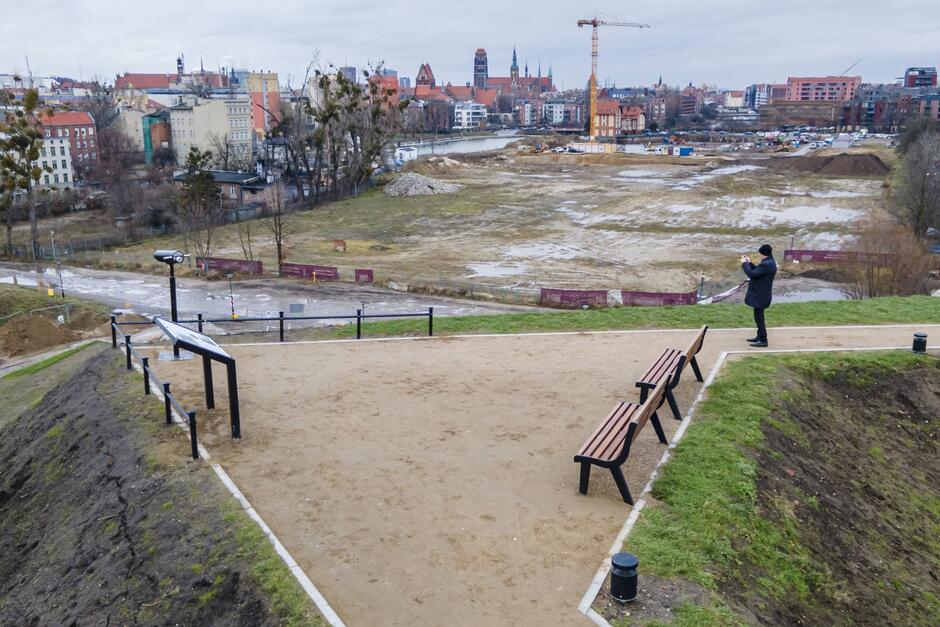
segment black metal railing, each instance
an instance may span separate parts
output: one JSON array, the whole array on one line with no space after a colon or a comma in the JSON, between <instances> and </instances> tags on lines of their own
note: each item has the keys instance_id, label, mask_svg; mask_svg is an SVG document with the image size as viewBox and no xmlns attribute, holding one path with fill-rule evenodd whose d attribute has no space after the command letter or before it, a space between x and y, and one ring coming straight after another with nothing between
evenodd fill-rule
<instances>
[{"instance_id":1,"label":"black metal railing","mask_svg":"<svg viewBox=\"0 0 940 627\"><path fill-rule=\"evenodd\" d=\"M426 317L428 322L428 336L433 337L433 330L434 308L429 306L427 312L411 313L369 314L363 314L361 309L357 309L355 315L303 316L285 316L282 310L277 317L203 318L203 314L197 314L197 319L183 320L177 320L176 324L195 324L199 333L204 333L204 324L209 323L215 324L257 322L278 322L280 342L285 342L285 323L296 321L356 320L356 339L362 339L362 324L364 320L375 319L417 318ZM117 316L111 315L113 347L117 347ZM147 321L137 321L133 322L121 322L120 325L149 325L154 323Z\"/></svg>"},{"instance_id":2,"label":"black metal railing","mask_svg":"<svg viewBox=\"0 0 940 627\"><path fill-rule=\"evenodd\" d=\"M131 335L121 333L119 326L115 320L115 316L112 316L111 330L112 334L112 348L118 348L118 335L122 335L126 358L126 366L127 370L133 370L133 358L137 358L142 367L144 382L144 395L151 395L151 383L156 384L157 388L162 389L164 399L165 421L167 425L172 425L172 409L175 408L181 416L186 416L190 435L191 454L193 459L199 459L196 420L196 412L185 408L173 395L170 391L170 383L162 381L159 377L151 368L149 362L150 358L142 355L134 349L131 339ZM121 323L125 324L136 324L134 323Z\"/></svg>"}]
</instances>

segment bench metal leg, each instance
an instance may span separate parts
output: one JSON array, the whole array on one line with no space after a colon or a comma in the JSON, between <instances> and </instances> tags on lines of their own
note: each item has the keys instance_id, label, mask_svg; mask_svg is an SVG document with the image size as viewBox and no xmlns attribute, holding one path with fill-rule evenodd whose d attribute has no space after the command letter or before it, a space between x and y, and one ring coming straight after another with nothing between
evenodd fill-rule
<instances>
[{"instance_id":1,"label":"bench metal leg","mask_svg":"<svg viewBox=\"0 0 940 627\"><path fill-rule=\"evenodd\" d=\"M640 404L644 403L646 400L648 396L649 392L649 388L645 386L643 386L640 390Z\"/></svg>"},{"instance_id":2,"label":"bench metal leg","mask_svg":"<svg viewBox=\"0 0 940 627\"><path fill-rule=\"evenodd\" d=\"M650 420L653 426L659 440L663 444L668 444L668 442L665 435L660 421L657 412L654 412L651 417Z\"/></svg>"},{"instance_id":3,"label":"bench metal leg","mask_svg":"<svg viewBox=\"0 0 940 627\"><path fill-rule=\"evenodd\" d=\"M587 462L582 462L581 464L580 479L579 492L586 495L588 492L588 488L591 469L591 464Z\"/></svg>"},{"instance_id":4,"label":"bench metal leg","mask_svg":"<svg viewBox=\"0 0 940 627\"><path fill-rule=\"evenodd\" d=\"M695 375L697 380L700 382L704 382L704 380L698 364L695 356L693 356L690 361L690 364Z\"/></svg>"},{"instance_id":5,"label":"bench metal leg","mask_svg":"<svg viewBox=\"0 0 940 627\"><path fill-rule=\"evenodd\" d=\"M675 419L680 421L682 420L682 416L677 404L676 400L671 390L667 388L665 395L667 401L673 414Z\"/></svg>"},{"instance_id":6,"label":"bench metal leg","mask_svg":"<svg viewBox=\"0 0 940 627\"><path fill-rule=\"evenodd\" d=\"M620 467L612 467L610 469L616 484L625 502L631 505L635 504L634 503L621 469Z\"/></svg>"}]
</instances>

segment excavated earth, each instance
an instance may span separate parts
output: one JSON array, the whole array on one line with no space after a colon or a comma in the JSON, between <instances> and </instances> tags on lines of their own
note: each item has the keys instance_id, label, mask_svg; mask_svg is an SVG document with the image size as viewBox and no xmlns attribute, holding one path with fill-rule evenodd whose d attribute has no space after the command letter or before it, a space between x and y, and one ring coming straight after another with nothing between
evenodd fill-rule
<instances>
[{"instance_id":1,"label":"excavated earth","mask_svg":"<svg viewBox=\"0 0 940 627\"><path fill-rule=\"evenodd\" d=\"M187 461L185 436L175 427L164 427L158 404L141 402L140 377L121 370L116 353L95 346L67 359L84 361L69 369L63 361L37 375L14 380L18 386L44 386L49 392L32 400L30 408L17 417L2 416L0 428L0 625L273 625L279 623L245 559L233 502L205 463ZM0 393L12 402L0 411L7 414L20 391L10 388L12 380L0 380ZM64 369L66 374L55 380L50 373Z\"/></svg>"}]
</instances>

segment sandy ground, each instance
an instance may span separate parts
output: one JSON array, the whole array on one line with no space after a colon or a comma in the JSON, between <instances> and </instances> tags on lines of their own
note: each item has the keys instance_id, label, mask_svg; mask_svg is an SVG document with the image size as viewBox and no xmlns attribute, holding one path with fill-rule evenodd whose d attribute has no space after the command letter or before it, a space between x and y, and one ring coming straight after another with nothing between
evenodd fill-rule
<instances>
[{"instance_id":1,"label":"sandy ground","mask_svg":"<svg viewBox=\"0 0 940 627\"><path fill-rule=\"evenodd\" d=\"M217 410L205 413L198 362L156 362L156 368L188 406L199 409L201 440L229 473L344 620L351 625L559 625L588 623L575 609L628 513L607 471L595 469L588 497L577 494L578 470L572 456L614 403L639 396L632 384L665 346L685 347L695 331L644 331L595 334L545 335L227 347L239 362L243 441L229 440L223 371L215 369ZM775 349L907 346L914 326L845 329L770 329ZM623 470L632 489L638 495L663 451L651 429L644 430ZM723 350L747 350L748 329L711 332L699 357L706 375ZM685 412L702 386L689 377L678 388L679 405ZM670 438L678 424L667 412L662 421ZM940 327L917 326L936 338Z\"/></svg>"}]
</instances>

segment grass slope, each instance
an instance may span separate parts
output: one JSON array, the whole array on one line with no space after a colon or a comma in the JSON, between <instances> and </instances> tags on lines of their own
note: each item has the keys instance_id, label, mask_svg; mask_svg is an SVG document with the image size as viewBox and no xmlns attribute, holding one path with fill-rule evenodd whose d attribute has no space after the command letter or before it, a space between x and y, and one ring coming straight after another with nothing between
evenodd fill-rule
<instances>
[{"instance_id":1,"label":"grass slope","mask_svg":"<svg viewBox=\"0 0 940 627\"><path fill-rule=\"evenodd\" d=\"M63 360L93 344L91 341L61 352L54 355L46 359L29 365L4 375L3 379L13 379L37 373Z\"/></svg>"},{"instance_id":2,"label":"grass slope","mask_svg":"<svg viewBox=\"0 0 940 627\"><path fill-rule=\"evenodd\" d=\"M323 625L316 609L258 526L244 513L204 462L188 460L188 437L180 429L164 425L162 406L157 400L143 401L140 375L126 373L116 352L97 342L93 347L12 381L0 380L0 398L12 392L16 403L0 403L0 534L0 624L72 624L77 620L95 624L127 624L250 625Z\"/></svg>"},{"instance_id":3,"label":"grass slope","mask_svg":"<svg viewBox=\"0 0 940 627\"><path fill-rule=\"evenodd\" d=\"M108 308L102 304L71 297L62 298L57 295L53 297L48 296L45 288L41 291L35 288L2 284L0 288L0 318L18 312L55 306L68 303L77 307L72 310L75 314L84 309L99 313L108 313ZM52 310L51 314L61 314L63 310ZM0 320L0 325L5 324L6 320Z\"/></svg>"},{"instance_id":4,"label":"grass slope","mask_svg":"<svg viewBox=\"0 0 940 627\"><path fill-rule=\"evenodd\" d=\"M928 417L938 406L936 391L940 376L940 360L901 352L844 355L762 356L732 362L710 389L694 423L653 486L653 496L661 502L645 510L624 547L639 556L643 574L686 582L712 592L712 603L678 607L673 613L675 625L786 624L855 624L870 619L876 624L940 625L940 608L934 575L940 568L940 498L936 490L936 423Z\"/></svg>"},{"instance_id":5,"label":"grass slope","mask_svg":"<svg viewBox=\"0 0 940 627\"><path fill-rule=\"evenodd\" d=\"M680 307L627 307L581 311L517 313L512 314L436 317L434 321L435 335L584 331L655 328L694 328L707 324L714 328L753 327L752 310L743 304L715 304ZM767 311L768 326L816 326L852 324L923 323L940 323L940 298L916 296L912 297L892 297L845 301L822 301L776 304ZM367 323L363 324L363 337L427 335L427 320L418 318ZM291 331L291 339L346 338L355 336L355 325L350 325L327 330Z\"/></svg>"}]
</instances>

